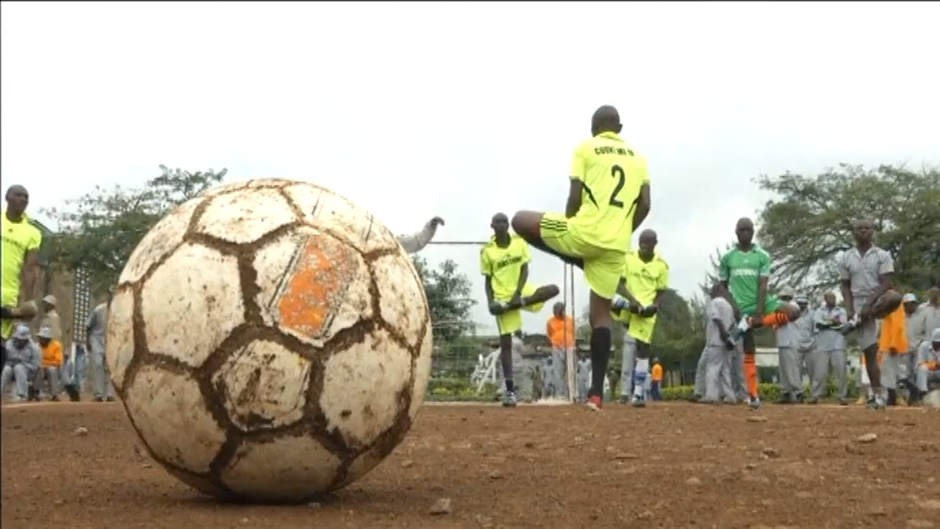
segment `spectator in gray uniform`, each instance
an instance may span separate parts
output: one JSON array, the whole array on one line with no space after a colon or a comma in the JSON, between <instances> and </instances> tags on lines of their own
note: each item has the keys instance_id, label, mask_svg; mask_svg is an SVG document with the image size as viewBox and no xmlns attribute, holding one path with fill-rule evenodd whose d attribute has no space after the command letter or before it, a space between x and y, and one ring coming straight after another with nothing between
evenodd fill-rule
<instances>
[{"instance_id":1,"label":"spectator in gray uniform","mask_svg":"<svg viewBox=\"0 0 940 529\"><path fill-rule=\"evenodd\" d=\"M734 403L735 399L731 383L730 360L733 351L742 346L732 340L730 333L735 323L734 310L730 302L724 298L724 290L719 283L712 286L710 293L711 298L706 307L707 322L706 327L706 343L704 355L705 361L704 389L701 403L718 403L723 398L726 403Z\"/></svg>"},{"instance_id":2,"label":"spectator in gray uniform","mask_svg":"<svg viewBox=\"0 0 940 529\"><path fill-rule=\"evenodd\" d=\"M813 367L812 358L815 347L815 340L814 323L811 312L809 308L809 302L807 297L803 295L798 295L795 299L796 304L800 309L800 317L793 324L797 337L798 366L801 366L801 376L800 378L802 386L802 373L806 374L808 380L812 382L813 376ZM809 403L817 403L811 399Z\"/></svg>"},{"instance_id":3,"label":"spectator in gray uniform","mask_svg":"<svg viewBox=\"0 0 940 529\"><path fill-rule=\"evenodd\" d=\"M929 391L930 383L935 383L940 382L940 327L936 327L932 332L930 341L925 341L919 345L917 357L917 364L915 373L916 381L916 394L912 396L912 401L917 403Z\"/></svg>"},{"instance_id":4,"label":"spectator in gray uniform","mask_svg":"<svg viewBox=\"0 0 940 529\"><path fill-rule=\"evenodd\" d=\"M87 348L91 353L91 358L95 371L95 402L114 402L114 391L106 358L106 341L108 309L113 294L109 290L105 299L94 308L86 324Z\"/></svg>"},{"instance_id":5,"label":"spectator in gray uniform","mask_svg":"<svg viewBox=\"0 0 940 529\"><path fill-rule=\"evenodd\" d=\"M776 330L776 339L779 357L778 372L781 395L776 403L781 404L802 403L804 398L798 351L799 339L796 321L779 326ZM784 304L793 304L795 291L788 287L781 290L779 297Z\"/></svg>"},{"instance_id":6,"label":"spectator in gray uniform","mask_svg":"<svg viewBox=\"0 0 940 529\"><path fill-rule=\"evenodd\" d=\"M849 321L843 329L845 334L855 331L865 358L866 367L872 390L867 406L872 409L883 409L887 406L886 396L882 390L880 368L877 360L878 338L878 319L882 319L899 308L903 297L893 289L894 275L894 260L888 252L874 245L875 228L871 220L857 220L853 225L855 247L844 252L839 265L843 299Z\"/></svg>"},{"instance_id":7,"label":"spectator in gray uniform","mask_svg":"<svg viewBox=\"0 0 940 529\"><path fill-rule=\"evenodd\" d=\"M824 305L816 310L813 319L816 329L816 348L812 355L812 361L811 402L817 402L824 394L830 370L835 378L836 390L841 405L849 405L847 386L847 360L845 350L845 338L841 331L848 319L845 310L837 305L835 294L828 291L824 296Z\"/></svg>"},{"instance_id":8,"label":"spectator in gray uniform","mask_svg":"<svg viewBox=\"0 0 940 529\"><path fill-rule=\"evenodd\" d=\"M5 344L6 356L0 377L0 395L5 395L7 388L11 382L15 382L15 393L14 402L21 402L27 400L31 383L35 380L41 365L41 353L36 343L32 340L28 326L20 324L15 329L10 338Z\"/></svg>"},{"instance_id":9,"label":"spectator in gray uniform","mask_svg":"<svg viewBox=\"0 0 940 529\"><path fill-rule=\"evenodd\" d=\"M909 348L909 353L906 358L907 362L900 362L898 367L899 371L898 377L900 382L909 388L913 385L917 353L921 340L918 336L918 327L921 316L920 307L916 295L912 293L908 293L903 295L902 302L905 313L905 327Z\"/></svg>"},{"instance_id":10,"label":"spectator in gray uniform","mask_svg":"<svg viewBox=\"0 0 940 529\"><path fill-rule=\"evenodd\" d=\"M928 302L920 306L917 310L917 317L915 321L913 337L915 341L911 343L911 348L917 350L921 344L930 341L932 331L940 326L940 287L933 287L928 292Z\"/></svg>"},{"instance_id":11,"label":"spectator in gray uniform","mask_svg":"<svg viewBox=\"0 0 940 529\"><path fill-rule=\"evenodd\" d=\"M61 366L55 365L50 365L47 358L43 358L41 366L38 375L34 381L34 386L38 391L42 391L44 385L49 386L47 387L51 401L58 401L62 390L60 383L60 370ZM53 347L61 354L61 344L57 339L53 345L53 330L48 326L42 326L37 334L37 339L39 346L41 356L45 356L46 348Z\"/></svg>"},{"instance_id":12,"label":"spectator in gray uniform","mask_svg":"<svg viewBox=\"0 0 940 529\"><path fill-rule=\"evenodd\" d=\"M397 239L399 243L407 253L412 254L416 253L423 249L433 238L436 232L437 226L444 226L444 221L439 217L435 217L428 221L421 231L411 235L399 235Z\"/></svg>"},{"instance_id":13,"label":"spectator in gray uniform","mask_svg":"<svg viewBox=\"0 0 940 529\"><path fill-rule=\"evenodd\" d=\"M585 402L587 399L587 393L590 388L592 379L591 377L592 369L591 359L586 356L582 356L578 359L576 380L577 392L577 402Z\"/></svg>"}]
</instances>

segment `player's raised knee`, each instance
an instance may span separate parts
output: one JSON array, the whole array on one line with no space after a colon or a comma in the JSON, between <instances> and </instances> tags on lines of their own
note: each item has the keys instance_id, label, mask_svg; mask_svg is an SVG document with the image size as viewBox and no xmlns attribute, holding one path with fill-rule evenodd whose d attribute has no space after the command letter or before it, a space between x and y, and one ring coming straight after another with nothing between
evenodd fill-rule
<instances>
[{"instance_id":1,"label":"player's raised knee","mask_svg":"<svg viewBox=\"0 0 940 529\"><path fill-rule=\"evenodd\" d=\"M880 296L872 308L872 313L875 318L881 319L896 311L902 303L903 297L900 293L892 289L890 289Z\"/></svg>"},{"instance_id":2,"label":"player's raised knee","mask_svg":"<svg viewBox=\"0 0 940 529\"><path fill-rule=\"evenodd\" d=\"M540 234L540 223L542 216L540 212L526 211L519 211L514 214L511 221L511 225L514 232L525 239L537 238Z\"/></svg>"}]
</instances>

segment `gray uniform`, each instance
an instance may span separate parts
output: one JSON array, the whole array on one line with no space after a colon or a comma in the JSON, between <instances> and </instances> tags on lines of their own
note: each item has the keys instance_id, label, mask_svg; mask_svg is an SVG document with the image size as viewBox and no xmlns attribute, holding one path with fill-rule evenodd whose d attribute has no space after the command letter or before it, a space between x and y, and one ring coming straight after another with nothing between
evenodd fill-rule
<instances>
[{"instance_id":1,"label":"gray uniform","mask_svg":"<svg viewBox=\"0 0 940 529\"><path fill-rule=\"evenodd\" d=\"M39 372L41 364L41 354L38 345L30 339L25 344L22 348L16 348L13 338L5 342L6 356L6 361L0 374L0 395L4 395L11 381L15 381L15 392L17 400L25 400L28 396L30 383L35 380Z\"/></svg>"},{"instance_id":2,"label":"gray uniform","mask_svg":"<svg viewBox=\"0 0 940 529\"><path fill-rule=\"evenodd\" d=\"M591 385L591 378L592 364L590 359L585 358L578 360L577 367L577 375L576 379L577 383L577 397L579 401L583 401L587 399L588 392Z\"/></svg>"},{"instance_id":3,"label":"gray uniform","mask_svg":"<svg viewBox=\"0 0 940 529\"><path fill-rule=\"evenodd\" d=\"M721 332L715 320L720 321L726 331L732 328L735 322L733 308L727 300L719 297L710 300L706 307L707 322L706 327L705 366L705 384L703 402L717 402L722 398L727 402L735 402L735 397L732 385L730 369L730 360L733 352L727 349L721 337Z\"/></svg>"},{"instance_id":4,"label":"gray uniform","mask_svg":"<svg viewBox=\"0 0 940 529\"><path fill-rule=\"evenodd\" d=\"M554 397L567 400L568 396L567 361L567 355L574 355L574 348L565 348L553 347L551 359L551 367L549 380L553 388Z\"/></svg>"},{"instance_id":5,"label":"gray uniform","mask_svg":"<svg viewBox=\"0 0 940 529\"><path fill-rule=\"evenodd\" d=\"M636 367L637 351L636 340L625 331L623 344L621 374L620 389L622 396L631 396L633 393L633 384L634 380L633 373Z\"/></svg>"},{"instance_id":6,"label":"gray uniform","mask_svg":"<svg viewBox=\"0 0 940 529\"><path fill-rule=\"evenodd\" d=\"M108 311L108 303L102 303L95 307L89 317L86 327L89 331L88 339L90 344L92 361L95 369L95 399L114 398L114 392L105 356L106 346L106 335Z\"/></svg>"},{"instance_id":7,"label":"gray uniform","mask_svg":"<svg viewBox=\"0 0 940 529\"><path fill-rule=\"evenodd\" d=\"M845 337L839 328L818 330L816 336L816 347L812 359L812 397L820 399L825 391L826 383L830 368L835 378L837 394L840 399L847 399L847 366L845 350ZM837 321L844 325L847 320L846 310L837 306L831 309L824 306L815 311L813 319L814 324L832 325Z\"/></svg>"},{"instance_id":8,"label":"gray uniform","mask_svg":"<svg viewBox=\"0 0 940 529\"><path fill-rule=\"evenodd\" d=\"M798 319L792 323L797 334L798 348L799 357L798 364L804 369L808 379L812 382L813 376L813 354L815 350L816 342L815 331L815 324L813 320L813 312L808 308L803 311Z\"/></svg>"},{"instance_id":9,"label":"gray uniform","mask_svg":"<svg viewBox=\"0 0 940 529\"><path fill-rule=\"evenodd\" d=\"M800 374L798 348L799 340L797 328L792 324L788 323L777 328L776 337L779 359L778 369L781 392L794 397L803 393L803 387Z\"/></svg>"},{"instance_id":10,"label":"gray uniform","mask_svg":"<svg viewBox=\"0 0 940 529\"><path fill-rule=\"evenodd\" d=\"M940 363L940 352L934 351L932 344L932 340L928 340L920 344L917 355L917 364L915 373L915 377L917 388L922 392L928 391L929 383L934 382L940 382L940 370L932 370L927 367L926 363ZM937 328L933 334L935 340L940 341L940 328Z\"/></svg>"},{"instance_id":11,"label":"gray uniform","mask_svg":"<svg viewBox=\"0 0 940 529\"><path fill-rule=\"evenodd\" d=\"M856 247L844 252L839 267L841 281L849 280L853 299L853 311L858 314L874 293L880 284L880 276L894 272L894 260L888 252L876 246L872 246L863 256ZM856 329L860 348L864 350L878 343L878 323L871 318Z\"/></svg>"},{"instance_id":12,"label":"gray uniform","mask_svg":"<svg viewBox=\"0 0 940 529\"><path fill-rule=\"evenodd\" d=\"M918 308L912 331L913 340L910 344L911 349L917 351L921 343L931 341L931 334L933 330L940 327L940 306L934 306L926 302Z\"/></svg>"},{"instance_id":13,"label":"gray uniform","mask_svg":"<svg viewBox=\"0 0 940 529\"><path fill-rule=\"evenodd\" d=\"M432 222L428 222L421 231L411 235L399 235L397 238L398 243L402 246L406 253L413 254L418 252L424 248L434 237L436 230L436 226Z\"/></svg>"}]
</instances>

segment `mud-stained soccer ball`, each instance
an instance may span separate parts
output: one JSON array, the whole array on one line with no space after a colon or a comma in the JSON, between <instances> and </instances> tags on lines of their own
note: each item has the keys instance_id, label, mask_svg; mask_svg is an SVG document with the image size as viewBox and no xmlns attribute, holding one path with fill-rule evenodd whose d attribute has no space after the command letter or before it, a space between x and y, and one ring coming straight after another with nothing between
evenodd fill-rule
<instances>
[{"instance_id":1,"label":"mud-stained soccer ball","mask_svg":"<svg viewBox=\"0 0 940 529\"><path fill-rule=\"evenodd\" d=\"M134 429L154 459L180 480L201 491L227 500L257 502L301 502L349 484L380 463L406 435L424 398L431 365L432 335L427 301L416 269L391 232L367 211L332 191L307 183L268 178L217 187L181 205L161 221L140 242L122 272L110 306L107 340L107 365Z\"/></svg>"}]
</instances>

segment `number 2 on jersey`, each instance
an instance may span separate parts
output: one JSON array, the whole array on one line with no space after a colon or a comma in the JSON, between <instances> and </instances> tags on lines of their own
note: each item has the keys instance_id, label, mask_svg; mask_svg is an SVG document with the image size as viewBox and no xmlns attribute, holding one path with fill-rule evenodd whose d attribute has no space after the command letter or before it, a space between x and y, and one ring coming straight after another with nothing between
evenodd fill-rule
<instances>
[{"instance_id":1,"label":"number 2 on jersey","mask_svg":"<svg viewBox=\"0 0 940 529\"><path fill-rule=\"evenodd\" d=\"M625 184L625 174L623 169L618 165L613 165L611 168L611 176L618 179L617 184L610 196L609 205L620 208L624 208L624 203L618 199L618 196Z\"/></svg>"}]
</instances>

